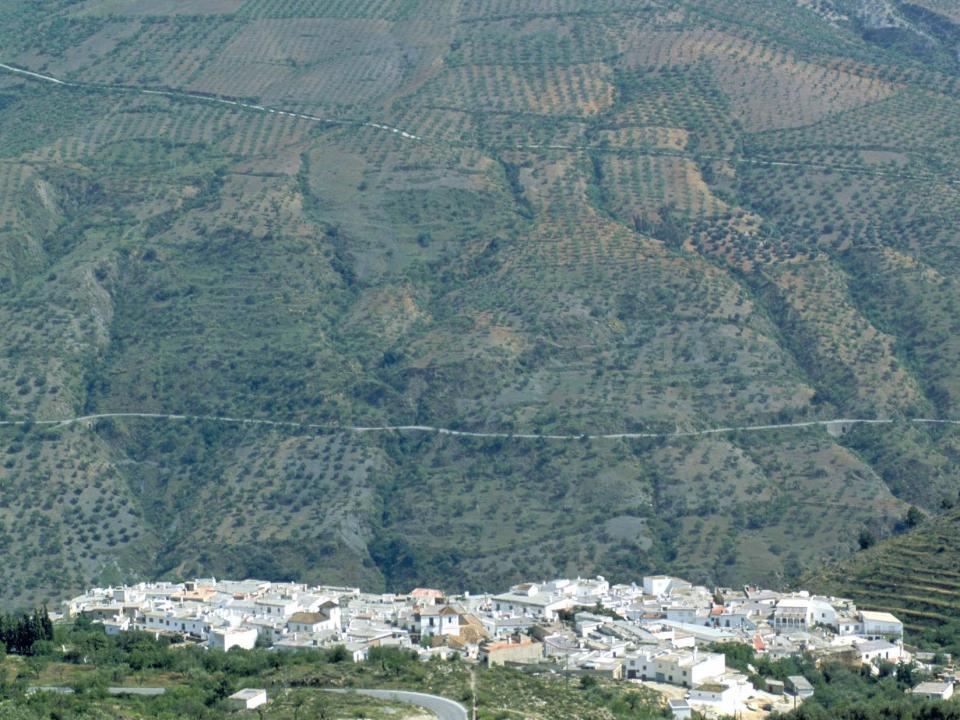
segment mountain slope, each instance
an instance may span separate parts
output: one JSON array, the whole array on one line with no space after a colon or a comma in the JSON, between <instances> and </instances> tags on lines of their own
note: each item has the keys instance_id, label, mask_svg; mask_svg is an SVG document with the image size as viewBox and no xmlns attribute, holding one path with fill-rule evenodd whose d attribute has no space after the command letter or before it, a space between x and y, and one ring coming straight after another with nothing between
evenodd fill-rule
<instances>
[{"instance_id":1,"label":"mountain slope","mask_svg":"<svg viewBox=\"0 0 960 720\"><path fill-rule=\"evenodd\" d=\"M628 578L667 569L706 582L787 582L812 565L849 555L862 528L883 537L914 503L933 513L956 496L960 434L950 426L898 424L685 436L687 430L832 418L958 417L955 321L960 168L958 66L942 54L924 58L866 40L856 22L804 4L718 0L686 5L628 0L499 2L227 0L199 3L188 16L174 3L72 1L38 4L17 1L0 10L0 60L63 82L3 70L0 79L0 416L22 421L116 412L231 416L321 424L326 430L129 418L64 426L0 426L0 514L11 577L0 593L7 605L55 597L90 583L162 575L253 574L398 587L426 581L465 590L566 571ZM679 432L676 438L586 441L347 432L336 428L411 424L512 433Z\"/></svg>"},{"instance_id":2,"label":"mountain slope","mask_svg":"<svg viewBox=\"0 0 960 720\"><path fill-rule=\"evenodd\" d=\"M960 619L960 512L953 510L940 516L934 517L905 533L883 541L811 576L807 581L814 588L852 598L862 607L892 611L910 628L918 629Z\"/></svg>"}]
</instances>

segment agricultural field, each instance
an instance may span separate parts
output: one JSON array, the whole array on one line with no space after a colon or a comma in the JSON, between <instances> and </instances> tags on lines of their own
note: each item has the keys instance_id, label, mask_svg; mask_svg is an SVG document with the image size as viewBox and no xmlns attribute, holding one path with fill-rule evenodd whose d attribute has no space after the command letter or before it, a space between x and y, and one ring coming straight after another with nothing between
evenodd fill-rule
<instances>
[{"instance_id":1,"label":"agricultural field","mask_svg":"<svg viewBox=\"0 0 960 720\"><path fill-rule=\"evenodd\" d=\"M0 194L0 422L0 453L0 555L10 573L0 592L4 607L53 600L91 585L158 577L255 576L400 589L431 582L453 591L491 588L556 574L597 574L628 582L647 572L673 572L704 583L782 585L854 553L864 532L878 539L898 533L911 505L933 516L957 500L960 435L954 427L908 423L909 418L960 419L957 306L960 301L960 68L924 14L910 17L940 44L927 51L860 24L854 2L498 0L202 0L189 4L135 0L10 0L0 11ZM486 438L349 429L413 424L509 435ZM893 425L797 428L790 423L838 418L895 419ZM142 412L164 417L101 417L58 427L43 420ZM950 22L950 3L922 0L918 6ZM660 435L641 439L581 438L619 431ZM781 426L762 431L697 432L751 425Z\"/></svg>"},{"instance_id":2,"label":"agricultural field","mask_svg":"<svg viewBox=\"0 0 960 720\"><path fill-rule=\"evenodd\" d=\"M951 510L897 537L871 547L810 577L811 586L852 597L859 604L892 612L902 619L908 629L917 632L955 622L960 618L960 569L957 560L960 515L956 510Z\"/></svg>"}]
</instances>

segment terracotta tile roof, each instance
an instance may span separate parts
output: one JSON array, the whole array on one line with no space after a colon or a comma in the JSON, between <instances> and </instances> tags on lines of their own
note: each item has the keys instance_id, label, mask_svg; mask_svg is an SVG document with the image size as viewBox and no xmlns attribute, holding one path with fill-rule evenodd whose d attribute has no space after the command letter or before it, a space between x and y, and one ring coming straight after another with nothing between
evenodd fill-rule
<instances>
[{"instance_id":1,"label":"terracotta tile roof","mask_svg":"<svg viewBox=\"0 0 960 720\"><path fill-rule=\"evenodd\" d=\"M429 588L415 588L409 593L410 597L425 598L434 598L436 599L444 597L444 593L440 590Z\"/></svg>"},{"instance_id":2,"label":"terracotta tile roof","mask_svg":"<svg viewBox=\"0 0 960 720\"><path fill-rule=\"evenodd\" d=\"M315 613L301 612L290 615L289 622L311 625L323 622L325 622L331 618L325 613L319 612Z\"/></svg>"}]
</instances>

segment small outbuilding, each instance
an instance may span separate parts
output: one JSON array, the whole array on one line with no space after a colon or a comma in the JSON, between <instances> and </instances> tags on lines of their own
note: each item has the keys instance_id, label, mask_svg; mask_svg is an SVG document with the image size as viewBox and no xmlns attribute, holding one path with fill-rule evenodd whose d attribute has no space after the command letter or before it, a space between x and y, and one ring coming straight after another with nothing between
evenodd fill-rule
<instances>
[{"instance_id":1,"label":"small outbuilding","mask_svg":"<svg viewBox=\"0 0 960 720\"><path fill-rule=\"evenodd\" d=\"M228 703L232 709L239 710L245 710L254 709L266 703L267 701L267 693L265 689L244 688L233 694L227 698Z\"/></svg>"},{"instance_id":2,"label":"small outbuilding","mask_svg":"<svg viewBox=\"0 0 960 720\"><path fill-rule=\"evenodd\" d=\"M672 715L675 720L688 719L692 717L692 711L690 705L685 699L672 698L667 701L668 707Z\"/></svg>"},{"instance_id":3,"label":"small outbuilding","mask_svg":"<svg viewBox=\"0 0 960 720\"><path fill-rule=\"evenodd\" d=\"M689 694L689 700L694 702L705 703L728 706L735 702L737 691L736 687L720 683L705 683L692 688Z\"/></svg>"},{"instance_id":4,"label":"small outbuilding","mask_svg":"<svg viewBox=\"0 0 960 720\"><path fill-rule=\"evenodd\" d=\"M934 700L948 700L954 695L954 684L951 682L922 682L912 689L912 694L917 697Z\"/></svg>"},{"instance_id":5,"label":"small outbuilding","mask_svg":"<svg viewBox=\"0 0 960 720\"><path fill-rule=\"evenodd\" d=\"M794 695L799 698L808 698L814 694L814 688L806 678L802 676L788 676L786 683L787 689Z\"/></svg>"},{"instance_id":6,"label":"small outbuilding","mask_svg":"<svg viewBox=\"0 0 960 720\"><path fill-rule=\"evenodd\" d=\"M767 693L783 696L785 687L784 682L771 678L766 678L764 682L765 689Z\"/></svg>"}]
</instances>

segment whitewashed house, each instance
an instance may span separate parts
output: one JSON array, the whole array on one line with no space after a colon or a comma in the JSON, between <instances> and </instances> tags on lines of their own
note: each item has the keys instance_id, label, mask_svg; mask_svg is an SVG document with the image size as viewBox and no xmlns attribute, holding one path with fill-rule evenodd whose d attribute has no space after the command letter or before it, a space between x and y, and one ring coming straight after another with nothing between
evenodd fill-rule
<instances>
[{"instance_id":1,"label":"whitewashed house","mask_svg":"<svg viewBox=\"0 0 960 720\"><path fill-rule=\"evenodd\" d=\"M131 621L129 617L123 616L118 616L112 619L103 620L102 622L106 635L118 635L130 629Z\"/></svg>"},{"instance_id":2,"label":"whitewashed house","mask_svg":"<svg viewBox=\"0 0 960 720\"><path fill-rule=\"evenodd\" d=\"M255 614L263 616L286 618L301 609L298 601L292 597L270 596L258 598L254 601L254 610Z\"/></svg>"},{"instance_id":3,"label":"whitewashed house","mask_svg":"<svg viewBox=\"0 0 960 720\"><path fill-rule=\"evenodd\" d=\"M680 603L667 606L664 610L664 616L671 621L683 623L693 623L702 624L707 615L706 610L687 603Z\"/></svg>"},{"instance_id":4,"label":"whitewashed house","mask_svg":"<svg viewBox=\"0 0 960 720\"><path fill-rule=\"evenodd\" d=\"M859 612L861 624L860 634L869 639L880 639L903 640L903 625L901 621L889 612L864 611Z\"/></svg>"},{"instance_id":5,"label":"whitewashed house","mask_svg":"<svg viewBox=\"0 0 960 720\"><path fill-rule=\"evenodd\" d=\"M584 637L598 630L606 624L611 622L611 618L603 616L599 616L588 612L580 612L575 615L575 628L578 634Z\"/></svg>"},{"instance_id":6,"label":"whitewashed house","mask_svg":"<svg viewBox=\"0 0 960 720\"><path fill-rule=\"evenodd\" d=\"M254 628L237 628L226 627L211 630L208 640L208 644L211 649L215 649L227 651L234 647L239 647L245 649L254 649L258 636L258 631Z\"/></svg>"},{"instance_id":7,"label":"whitewashed house","mask_svg":"<svg viewBox=\"0 0 960 720\"><path fill-rule=\"evenodd\" d=\"M542 591L536 584L524 584L511 588L510 592L493 596L491 600L494 612L510 615L526 615L555 621L559 612L576 606L576 600L570 597L555 594L547 591Z\"/></svg>"},{"instance_id":8,"label":"whitewashed house","mask_svg":"<svg viewBox=\"0 0 960 720\"><path fill-rule=\"evenodd\" d=\"M845 637L855 635L859 635L862 631L862 623L858 617L850 615L841 615L837 617L836 628L838 633L841 637Z\"/></svg>"},{"instance_id":9,"label":"whitewashed house","mask_svg":"<svg viewBox=\"0 0 960 720\"><path fill-rule=\"evenodd\" d=\"M210 618L205 615L198 615L193 612L180 610L156 610L143 613L141 624L144 630L152 632L160 632L181 633L203 640L207 639L212 624Z\"/></svg>"},{"instance_id":10,"label":"whitewashed house","mask_svg":"<svg viewBox=\"0 0 960 720\"><path fill-rule=\"evenodd\" d=\"M246 628L251 628L256 629L260 638L264 641L272 644L285 636L288 632L286 623L280 618L272 619L264 617L250 616L243 619L239 626Z\"/></svg>"},{"instance_id":11,"label":"whitewashed house","mask_svg":"<svg viewBox=\"0 0 960 720\"><path fill-rule=\"evenodd\" d=\"M798 630L806 631L811 629L816 625L835 627L837 622L837 612L827 601L821 599L798 596L781 599L776 605L773 618L773 624L775 629L780 632L788 632Z\"/></svg>"},{"instance_id":12,"label":"whitewashed house","mask_svg":"<svg viewBox=\"0 0 960 720\"><path fill-rule=\"evenodd\" d=\"M535 620L528 616L489 617L484 615L481 619L484 630L492 636L497 638L509 636L525 632L531 628L534 624Z\"/></svg>"},{"instance_id":13,"label":"whitewashed house","mask_svg":"<svg viewBox=\"0 0 960 720\"><path fill-rule=\"evenodd\" d=\"M675 583L675 578L663 575L647 576L643 578L643 594L656 597L660 597L667 594L667 593ZM689 585L682 580L683 584Z\"/></svg>"},{"instance_id":14,"label":"whitewashed house","mask_svg":"<svg viewBox=\"0 0 960 720\"><path fill-rule=\"evenodd\" d=\"M650 648L627 654L624 661L626 677L630 679L651 680L689 687L702 684L723 675L726 670L724 655L717 653L700 653L695 647L691 652L686 650L667 652L654 648Z\"/></svg>"},{"instance_id":15,"label":"whitewashed house","mask_svg":"<svg viewBox=\"0 0 960 720\"><path fill-rule=\"evenodd\" d=\"M413 614L414 630L422 636L456 636L460 634L460 613L450 605L444 606L430 606L422 608Z\"/></svg>"},{"instance_id":16,"label":"whitewashed house","mask_svg":"<svg viewBox=\"0 0 960 720\"><path fill-rule=\"evenodd\" d=\"M326 602L317 610L313 612L295 612L287 619L287 628L289 632L300 633L314 633L338 630L340 626L340 607L332 602Z\"/></svg>"},{"instance_id":17,"label":"whitewashed house","mask_svg":"<svg viewBox=\"0 0 960 720\"><path fill-rule=\"evenodd\" d=\"M859 644L853 647L863 663L874 663L880 661L885 661L897 663L904 659L904 655L902 646L891 643L885 640L871 640Z\"/></svg>"}]
</instances>

